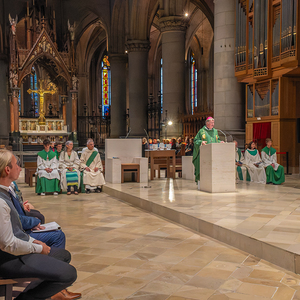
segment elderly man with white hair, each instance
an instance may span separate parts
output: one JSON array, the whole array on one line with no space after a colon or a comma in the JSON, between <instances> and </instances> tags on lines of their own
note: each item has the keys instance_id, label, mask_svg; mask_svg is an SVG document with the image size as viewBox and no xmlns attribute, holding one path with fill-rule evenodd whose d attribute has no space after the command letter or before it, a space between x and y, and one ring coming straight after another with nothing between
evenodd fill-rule
<instances>
[{"instance_id":1,"label":"elderly man with white hair","mask_svg":"<svg viewBox=\"0 0 300 300\"><path fill-rule=\"evenodd\" d=\"M197 183L200 179L200 146L212 143L219 143L221 142L217 131L214 127L214 120L211 116L206 119L206 125L202 128L201 128L197 134L194 139L193 159L193 163L195 167L195 180Z\"/></svg>"},{"instance_id":2,"label":"elderly man with white hair","mask_svg":"<svg viewBox=\"0 0 300 300\"><path fill-rule=\"evenodd\" d=\"M80 165L80 161L78 157L78 154L73 149L73 141L67 141L65 145L66 149L65 150L61 152L59 160L59 168L61 172L61 186L62 190L67 190L67 195L71 195L71 188L73 187L75 196L76 195L78 195L78 188L80 185L80 170L79 172Z\"/></svg>"},{"instance_id":3,"label":"elderly man with white hair","mask_svg":"<svg viewBox=\"0 0 300 300\"><path fill-rule=\"evenodd\" d=\"M94 142L92 139L88 139L87 144L87 149L83 151L80 160L80 167L83 172L83 183L85 186L86 193L90 193L92 189L99 193L101 192L101 188L105 183L104 177L102 173L103 172L103 168L100 156L98 152L94 148Z\"/></svg>"}]
</instances>

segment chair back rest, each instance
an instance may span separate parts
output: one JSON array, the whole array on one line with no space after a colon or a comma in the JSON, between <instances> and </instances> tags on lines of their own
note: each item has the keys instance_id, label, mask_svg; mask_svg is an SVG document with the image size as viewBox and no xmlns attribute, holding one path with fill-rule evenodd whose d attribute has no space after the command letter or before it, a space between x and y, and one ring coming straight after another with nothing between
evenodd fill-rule
<instances>
[{"instance_id":1,"label":"chair back rest","mask_svg":"<svg viewBox=\"0 0 300 300\"><path fill-rule=\"evenodd\" d=\"M34 162L24 162L24 167L27 168L37 168L37 162L36 161Z\"/></svg>"}]
</instances>

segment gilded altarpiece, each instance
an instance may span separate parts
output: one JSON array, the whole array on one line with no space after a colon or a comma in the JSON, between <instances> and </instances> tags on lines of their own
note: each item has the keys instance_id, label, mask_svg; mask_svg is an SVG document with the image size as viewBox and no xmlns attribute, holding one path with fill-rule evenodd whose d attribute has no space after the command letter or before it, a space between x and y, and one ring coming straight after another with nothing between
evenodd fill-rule
<instances>
[{"instance_id":1,"label":"gilded altarpiece","mask_svg":"<svg viewBox=\"0 0 300 300\"><path fill-rule=\"evenodd\" d=\"M66 22L69 32L64 49L59 49L57 42L55 10L50 5L42 8L39 4L33 1L32 5L27 2L27 7L25 15L22 19L18 21L18 17L13 18L9 15L10 25L10 96L11 101L10 106L11 132L12 142L16 144L21 136L24 143L39 143L46 137L53 141L66 140L71 131L76 141L77 121L77 112L72 117L72 122L67 125L66 114L66 104L68 100L77 110L78 80L76 76L76 71L74 47L74 41L75 27Z\"/></svg>"}]
</instances>

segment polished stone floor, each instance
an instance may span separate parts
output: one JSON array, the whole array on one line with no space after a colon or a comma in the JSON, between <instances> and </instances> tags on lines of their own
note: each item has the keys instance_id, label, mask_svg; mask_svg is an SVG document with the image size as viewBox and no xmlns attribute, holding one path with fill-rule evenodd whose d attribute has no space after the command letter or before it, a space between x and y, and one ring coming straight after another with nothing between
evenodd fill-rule
<instances>
[{"instance_id":1,"label":"polished stone floor","mask_svg":"<svg viewBox=\"0 0 300 300\"><path fill-rule=\"evenodd\" d=\"M237 189L236 193L229 193L213 194L197 191L196 186L192 181L179 179L173 180L154 180L149 182L150 188L142 188L145 184L128 183L124 184L107 184L111 187L151 201L177 210L212 223L261 240L280 247L300 254L300 180L299 176L288 176L287 183L280 186L240 182L236 185Z\"/></svg>"},{"instance_id":2,"label":"polished stone floor","mask_svg":"<svg viewBox=\"0 0 300 300\"><path fill-rule=\"evenodd\" d=\"M147 206L145 201L152 202L152 207L156 205L156 212L153 208L147 209L169 219L170 212L165 209L182 214L172 219L197 231L197 226L203 228L210 225L215 226L202 231L210 235L209 231L217 232L219 228L226 229L227 240L222 240L230 244L237 239L237 235L247 237L249 241L257 241L261 244L252 244L251 248L264 247L272 247L278 250L277 256L281 256L283 251L290 254L289 261L282 264L289 270L299 269L299 261L296 266L291 266L295 259L293 255L298 257L300 253L300 185L299 176L287 176L285 184L279 186L240 182L236 185L237 189L235 193L212 194L198 191L194 182L181 179L158 179L149 182L149 188L144 188L145 184L130 183L122 184L108 184L105 192L115 196L119 195L124 200L134 197L145 200L142 206L132 201L128 201L140 207ZM192 218L184 223L180 221L185 215L205 222L192 224ZM239 246L235 243L231 245ZM264 252L269 252L268 248Z\"/></svg>"},{"instance_id":3,"label":"polished stone floor","mask_svg":"<svg viewBox=\"0 0 300 300\"><path fill-rule=\"evenodd\" d=\"M20 183L25 200L28 200L46 215L46 221L57 221L62 227L67 237L67 248L72 254L72 264L78 269L78 280L69 290L83 293L82 299L104 299L160 300L167 299L171 300L196 299L223 300L228 299L257 300L276 299L274 300L300 299L300 276L294 274L253 256L149 213L145 212L106 194L43 196L35 196L34 189ZM295 223L289 221L288 216L296 217L298 191L291 192L287 187L258 186L255 193L249 186L249 194L238 189L238 193L219 196L206 194L195 196L194 191L189 191L189 185L181 180L163 180L150 182L151 188L144 188L137 184L127 183L122 186L132 193L147 193L148 197L191 212L205 216L216 222L228 219L228 227L242 225L248 218L254 224L258 223L262 226L269 226L263 221L266 216L252 216L256 214L274 215L275 220L282 221L271 226L286 228L280 222L291 222L289 228L296 228ZM247 205L247 198L256 201L255 205ZM276 192L272 198L269 193L273 188ZM284 213L278 215L279 206ZM246 230L248 226L242 226L241 230ZM232 219L241 220L233 223Z\"/></svg>"}]
</instances>

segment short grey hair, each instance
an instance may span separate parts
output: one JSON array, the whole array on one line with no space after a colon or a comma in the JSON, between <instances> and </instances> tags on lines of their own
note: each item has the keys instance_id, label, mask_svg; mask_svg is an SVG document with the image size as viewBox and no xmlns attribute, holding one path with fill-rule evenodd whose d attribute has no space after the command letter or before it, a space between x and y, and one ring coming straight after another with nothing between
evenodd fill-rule
<instances>
[{"instance_id":1,"label":"short grey hair","mask_svg":"<svg viewBox=\"0 0 300 300\"><path fill-rule=\"evenodd\" d=\"M93 139L89 138L87 141L87 145L91 143L92 142L94 142Z\"/></svg>"},{"instance_id":2,"label":"short grey hair","mask_svg":"<svg viewBox=\"0 0 300 300\"><path fill-rule=\"evenodd\" d=\"M68 146L72 143L73 145L73 141L72 140L68 140L65 144L67 146Z\"/></svg>"}]
</instances>

